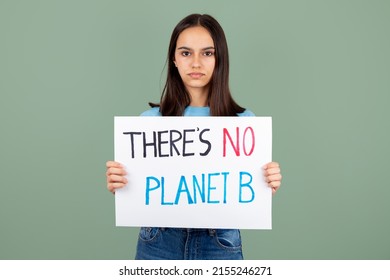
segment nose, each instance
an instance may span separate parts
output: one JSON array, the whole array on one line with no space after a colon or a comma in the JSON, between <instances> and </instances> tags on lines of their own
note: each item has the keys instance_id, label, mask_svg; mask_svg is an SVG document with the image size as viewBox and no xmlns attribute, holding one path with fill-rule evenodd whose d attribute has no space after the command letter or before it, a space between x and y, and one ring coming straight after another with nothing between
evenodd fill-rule
<instances>
[{"instance_id":1,"label":"nose","mask_svg":"<svg viewBox=\"0 0 390 280\"><path fill-rule=\"evenodd\" d=\"M193 57L192 64L192 68L199 68L201 67L200 56L199 54L194 54Z\"/></svg>"}]
</instances>

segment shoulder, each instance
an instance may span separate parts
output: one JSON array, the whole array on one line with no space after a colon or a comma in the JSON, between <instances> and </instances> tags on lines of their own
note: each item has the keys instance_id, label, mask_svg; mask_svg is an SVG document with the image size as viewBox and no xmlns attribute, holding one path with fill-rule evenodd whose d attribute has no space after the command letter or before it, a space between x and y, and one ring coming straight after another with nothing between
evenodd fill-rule
<instances>
[{"instance_id":1,"label":"shoulder","mask_svg":"<svg viewBox=\"0 0 390 280\"><path fill-rule=\"evenodd\" d=\"M241 113L236 114L240 117L246 117L255 116L255 114L251 111L247 109L243 112Z\"/></svg>"},{"instance_id":2,"label":"shoulder","mask_svg":"<svg viewBox=\"0 0 390 280\"><path fill-rule=\"evenodd\" d=\"M139 115L141 116L161 116L161 114L159 110L161 108L157 107L153 107L153 108L148 109L150 110L144 111L144 112Z\"/></svg>"}]
</instances>

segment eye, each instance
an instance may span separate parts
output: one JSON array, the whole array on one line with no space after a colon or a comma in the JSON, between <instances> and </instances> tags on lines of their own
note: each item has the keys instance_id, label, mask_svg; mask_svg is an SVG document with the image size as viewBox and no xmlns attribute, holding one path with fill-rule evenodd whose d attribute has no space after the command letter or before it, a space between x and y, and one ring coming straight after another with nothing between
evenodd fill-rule
<instances>
[{"instance_id":1,"label":"eye","mask_svg":"<svg viewBox=\"0 0 390 280\"><path fill-rule=\"evenodd\" d=\"M205 51L204 54L204 56L210 57L214 55L214 52L212 51Z\"/></svg>"},{"instance_id":2,"label":"eye","mask_svg":"<svg viewBox=\"0 0 390 280\"><path fill-rule=\"evenodd\" d=\"M192 54L188 51L184 51L180 54L182 54L182 56L187 57L191 55Z\"/></svg>"}]
</instances>

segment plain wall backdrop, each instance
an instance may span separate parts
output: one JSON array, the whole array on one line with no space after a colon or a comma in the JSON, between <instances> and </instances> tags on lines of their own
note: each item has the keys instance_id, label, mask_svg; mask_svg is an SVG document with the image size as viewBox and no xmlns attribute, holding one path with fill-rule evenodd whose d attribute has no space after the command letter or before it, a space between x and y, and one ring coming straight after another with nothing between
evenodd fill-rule
<instances>
[{"instance_id":1,"label":"plain wall backdrop","mask_svg":"<svg viewBox=\"0 0 390 280\"><path fill-rule=\"evenodd\" d=\"M0 0L0 259L134 259L138 228L115 228L114 197L106 190L105 161L114 158L113 137L113 119L115 115L136 116L148 108L147 101L159 101L165 78L164 68L170 35L177 22L190 13L210 13L222 24L228 40L231 62L231 88L236 101L259 116L273 116L273 159L281 163L283 178L282 188L273 199L273 229L269 231L242 231L245 259L390 259L390 253L390 191L388 179L389 158L390 46L390 1L359 1L335 0L327 1L291 0L231 1L204 0L194 1L128 1L88 0L54 1Z\"/></svg>"}]
</instances>

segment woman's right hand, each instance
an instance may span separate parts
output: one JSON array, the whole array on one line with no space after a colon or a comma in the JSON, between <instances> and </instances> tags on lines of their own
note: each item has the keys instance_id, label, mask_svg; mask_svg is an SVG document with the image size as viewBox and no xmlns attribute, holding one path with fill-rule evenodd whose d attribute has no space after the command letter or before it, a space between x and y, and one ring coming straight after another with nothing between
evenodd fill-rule
<instances>
[{"instance_id":1,"label":"woman's right hand","mask_svg":"<svg viewBox=\"0 0 390 280\"><path fill-rule=\"evenodd\" d=\"M116 190L116 189L123 188L128 182L125 176L127 174L124 168L120 163L113 161L107 161L106 163L106 167L107 189L114 194Z\"/></svg>"}]
</instances>

